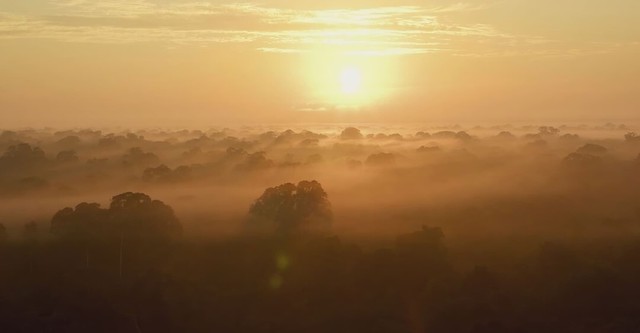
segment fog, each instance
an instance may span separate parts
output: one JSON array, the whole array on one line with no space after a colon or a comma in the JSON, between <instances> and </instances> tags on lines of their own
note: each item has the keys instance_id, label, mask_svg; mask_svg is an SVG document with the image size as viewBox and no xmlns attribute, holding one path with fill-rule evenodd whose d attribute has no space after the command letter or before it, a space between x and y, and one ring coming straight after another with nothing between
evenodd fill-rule
<instances>
[{"instance_id":1,"label":"fog","mask_svg":"<svg viewBox=\"0 0 640 333\"><path fill-rule=\"evenodd\" d=\"M50 129L1 131L0 140L0 326L8 332L469 332L638 332L640 266L640 137L631 125L615 124L571 126L562 124L483 126L383 126L363 125L245 127L195 130L142 130Z\"/></svg>"},{"instance_id":2,"label":"fog","mask_svg":"<svg viewBox=\"0 0 640 333\"><path fill-rule=\"evenodd\" d=\"M533 236L625 234L638 232L640 207L637 184L640 179L640 141L628 125L607 124L598 126L536 125L411 127L389 126L246 127L199 130L27 130L5 131L0 135L0 149L5 152L0 159L0 221L11 231L32 220L46 227L55 211L85 201L107 204L112 196L125 192L142 192L171 205L182 222L186 236L219 238L244 233L248 208L266 188L289 182L317 180L326 191L333 210L332 232L345 237L364 239L389 239L427 224L442 227L448 236Z\"/></svg>"}]
</instances>

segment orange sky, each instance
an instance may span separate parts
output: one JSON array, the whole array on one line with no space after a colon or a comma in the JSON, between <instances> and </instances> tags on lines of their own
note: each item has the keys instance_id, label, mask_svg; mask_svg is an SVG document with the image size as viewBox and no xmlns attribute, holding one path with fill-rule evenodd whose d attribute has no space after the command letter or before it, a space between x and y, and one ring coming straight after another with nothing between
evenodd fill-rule
<instances>
[{"instance_id":1,"label":"orange sky","mask_svg":"<svg viewBox=\"0 0 640 333\"><path fill-rule=\"evenodd\" d=\"M590 119L637 119L640 111L640 2L635 0L423 1L266 1L251 3L235 3L223 1L152 0L36 0L24 1L0 0L0 114L2 127L43 126L205 126L225 123L353 121L357 122L464 121L495 122L537 120L583 121Z\"/></svg>"}]
</instances>

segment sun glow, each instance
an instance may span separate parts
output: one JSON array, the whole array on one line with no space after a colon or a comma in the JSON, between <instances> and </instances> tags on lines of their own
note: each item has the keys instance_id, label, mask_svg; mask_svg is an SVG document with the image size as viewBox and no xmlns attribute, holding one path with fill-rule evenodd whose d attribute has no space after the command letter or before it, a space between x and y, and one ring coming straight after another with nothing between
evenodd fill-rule
<instances>
[{"instance_id":1,"label":"sun glow","mask_svg":"<svg viewBox=\"0 0 640 333\"><path fill-rule=\"evenodd\" d=\"M341 91L345 94L350 95L358 93L361 89L362 79L362 75L361 71L357 68L353 67L344 68L340 74L340 79Z\"/></svg>"},{"instance_id":2,"label":"sun glow","mask_svg":"<svg viewBox=\"0 0 640 333\"><path fill-rule=\"evenodd\" d=\"M309 104L322 105L317 109L343 109L348 110L371 106L376 104L389 95L394 84L391 66L387 57L360 56L346 55L335 53L318 53L307 58L308 62L304 65L307 72Z\"/></svg>"}]
</instances>

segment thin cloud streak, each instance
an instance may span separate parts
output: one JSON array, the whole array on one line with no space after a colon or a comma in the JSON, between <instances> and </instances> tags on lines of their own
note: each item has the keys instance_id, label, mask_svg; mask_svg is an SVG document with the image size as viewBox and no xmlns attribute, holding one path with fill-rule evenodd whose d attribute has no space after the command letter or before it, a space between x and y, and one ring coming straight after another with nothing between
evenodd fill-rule
<instances>
[{"instance_id":1,"label":"thin cloud streak","mask_svg":"<svg viewBox=\"0 0 640 333\"><path fill-rule=\"evenodd\" d=\"M171 4L159 4L141 0L118 0L102 1L72 0L51 0L51 4L59 10L55 16L24 16L0 12L0 39L51 39L65 42L88 43L162 43L203 46L220 43L251 43L251 47L261 52L290 53L308 52L322 46L340 45L344 53L360 55L393 55L439 53L448 53L452 55L475 55L515 54L511 45L527 45L516 53L542 54L551 43L543 37L517 36L496 30L493 26L482 24L457 24L447 20L445 24L440 16L455 12L481 10L489 6L460 3L442 7L395 6L360 9L314 10L299 10L261 6L250 3L237 3L217 5L206 2ZM575 49L571 49L569 54L575 54Z\"/></svg>"}]
</instances>

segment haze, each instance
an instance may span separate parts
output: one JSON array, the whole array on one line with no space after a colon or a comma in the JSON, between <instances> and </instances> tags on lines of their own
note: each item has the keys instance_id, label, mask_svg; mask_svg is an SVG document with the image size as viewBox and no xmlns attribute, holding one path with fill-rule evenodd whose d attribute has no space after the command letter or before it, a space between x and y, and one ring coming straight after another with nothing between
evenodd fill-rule
<instances>
[{"instance_id":1,"label":"haze","mask_svg":"<svg viewBox=\"0 0 640 333\"><path fill-rule=\"evenodd\" d=\"M635 120L638 112L640 28L636 23L640 5L634 0L500 1L349 1L264 1L257 3L235 3L220 1L122 1L44 0L20 1L0 0L0 110L4 127L82 126L169 127L227 124L313 122L478 122ZM345 94L340 81L344 71L357 70L361 83L357 94Z\"/></svg>"},{"instance_id":2,"label":"haze","mask_svg":"<svg viewBox=\"0 0 640 333\"><path fill-rule=\"evenodd\" d=\"M441 333L640 333L640 20L640 0L508 0L426 1L356 0L352 1L268 0L257 2L228 2L221 0L0 0L0 331L12 333L207 333L211 332L284 333L432 332Z\"/></svg>"}]
</instances>

